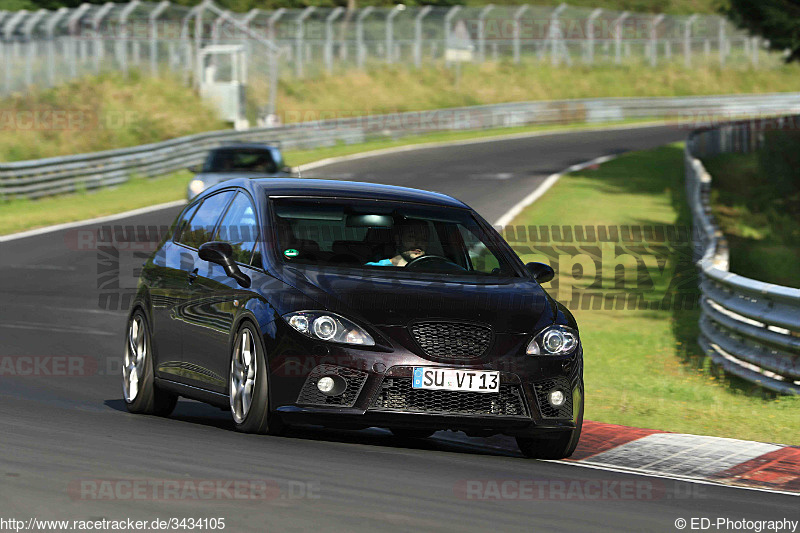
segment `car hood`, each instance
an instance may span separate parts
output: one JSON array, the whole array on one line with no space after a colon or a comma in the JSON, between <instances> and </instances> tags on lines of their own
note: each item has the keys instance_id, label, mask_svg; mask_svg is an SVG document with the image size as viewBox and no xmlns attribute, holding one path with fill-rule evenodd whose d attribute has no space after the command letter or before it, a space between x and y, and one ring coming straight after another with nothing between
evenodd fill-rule
<instances>
[{"instance_id":1,"label":"car hood","mask_svg":"<svg viewBox=\"0 0 800 533\"><path fill-rule=\"evenodd\" d=\"M506 278L500 282L486 283L482 281L445 281L432 277L428 279L414 279L359 273L343 273L304 268L285 267L283 271L283 280L328 309L356 319L360 318L376 326L404 326L419 320L465 320L490 324L496 332L527 333L554 322L557 311L554 303L536 282L523 278Z\"/></svg>"}]
</instances>

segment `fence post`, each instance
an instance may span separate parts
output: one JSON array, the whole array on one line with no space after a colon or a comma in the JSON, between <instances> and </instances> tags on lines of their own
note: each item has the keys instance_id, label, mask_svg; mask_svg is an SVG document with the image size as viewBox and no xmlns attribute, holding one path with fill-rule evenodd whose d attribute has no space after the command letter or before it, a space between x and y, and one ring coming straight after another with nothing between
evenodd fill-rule
<instances>
[{"instance_id":1,"label":"fence post","mask_svg":"<svg viewBox=\"0 0 800 533\"><path fill-rule=\"evenodd\" d=\"M422 59L422 21L427 14L432 10L432 6L424 6L417 14L415 17L415 32L414 55L415 66L418 68L421 67Z\"/></svg>"},{"instance_id":2,"label":"fence post","mask_svg":"<svg viewBox=\"0 0 800 533\"><path fill-rule=\"evenodd\" d=\"M47 51L48 73L48 82L50 86L55 85L55 50L54 37L55 29L59 21L69 12L69 8L61 7L49 17L45 24L45 30L48 41Z\"/></svg>"},{"instance_id":3,"label":"fence post","mask_svg":"<svg viewBox=\"0 0 800 533\"><path fill-rule=\"evenodd\" d=\"M32 33L35 27L49 11L41 9L29 16L22 28L22 32L25 37L27 48L27 59L25 67L25 83L27 87L33 84L33 75L32 71L35 60L36 42L32 38Z\"/></svg>"},{"instance_id":4,"label":"fence post","mask_svg":"<svg viewBox=\"0 0 800 533\"><path fill-rule=\"evenodd\" d=\"M359 12L356 18L356 28L357 50L357 65L359 69L363 69L366 55L364 40L363 20L374 10L374 6L367 6Z\"/></svg>"},{"instance_id":5,"label":"fence post","mask_svg":"<svg viewBox=\"0 0 800 533\"><path fill-rule=\"evenodd\" d=\"M479 12L478 21L478 26L477 30L478 42L479 59L480 63L485 62L485 20L489 13L495 6L492 4L488 4Z\"/></svg>"},{"instance_id":6,"label":"fence post","mask_svg":"<svg viewBox=\"0 0 800 533\"><path fill-rule=\"evenodd\" d=\"M586 36L587 38L584 59L585 64L594 64L594 59L595 37L594 33L595 27L595 20L601 15L603 10L601 8L597 8L592 11L587 19L586 26Z\"/></svg>"},{"instance_id":7,"label":"fence post","mask_svg":"<svg viewBox=\"0 0 800 533\"><path fill-rule=\"evenodd\" d=\"M333 71L333 23L344 11L343 7L340 6L333 9L328 15L325 20L325 41L324 58L327 72L330 73Z\"/></svg>"},{"instance_id":8,"label":"fence post","mask_svg":"<svg viewBox=\"0 0 800 533\"><path fill-rule=\"evenodd\" d=\"M91 21L93 42L93 55L94 71L99 73L101 65L101 61L104 56L104 42L103 37L100 33L100 26L102 21L115 6L114 2L105 2L92 17Z\"/></svg>"},{"instance_id":9,"label":"fence post","mask_svg":"<svg viewBox=\"0 0 800 533\"><path fill-rule=\"evenodd\" d=\"M304 45L304 24L306 19L316 10L316 6L308 6L300 13L296 19L296 23L295 46L296 50L295 65L295 74L298 78L303 77L304 71L303 65L304 61L303 53Z\"/></svg>"},{"instance_id":10,"label":"fence post","mask_svg":"<svg viewBox=\"0 0 800 533\"><path fill-rule=\"evenodd\" d=\"M3 23L3 36L6 42L4 48L6 48L5 67L5 85L7 93L11 92L11 74L12 76L11 62L8 57L7 46L8 41L13 38L13 33L15 29L23 20L27 16L28 11L23 9L15 13L7 20Z\"/></svg>"},{"instance_id":11,"label":"fence post","mask_svg":"<svg viewBox=\"0 0 800 533\"><path fill-rule=\"evenodd\" d=\"M757 37L752 37L750 47L752 55L751 57L753 67L758 67L759 63L759 53L760 39Z\"/></svg>"},{"instance_id":12,"label":"fence post","mask_svg":"<svg viewBox=\"0 0 800 533\"><path fill-rule=\"evenodd\" d=\"M685 21L684 30L684 59L686 68L691 68L691 35L692 25L699 15L693 14Z\"/></svg>"},{"instance_id":13,"label":"fence post","mask_svg":"<svg viewBox=\"0 0 800 533\"><path fill-rule=\"evenodd\" d=\"M405 4L396 4L387 15L385 23L386 27L385 29L386 33L385 37L386 55L386 63L393 63L394 36L393 33L393 20L401 11L405 10Z\"/></svg>"},{"instance_id":14,"label":"fence post","mask_svg":"<svg viewBox=\"0 0 800 533\"><path fill-rule=\"evenodd\" d=\"M650 63L652 67L656 67L658 54L657 50L658 40L658 27L665 17L664 13L654 16L651 22L650 33Z\"/></svg>"},{"instance_id":15,"label":"fence post","mask_svg":"<svg viewBox=\"0 0 800 533\"><path fill-rule=\"evenodd\" d=\"M151 73L154 77L158 71L157 59L158 49L158 36L157 19L170 5L169 0L162 0L151 12L148 17L150 30L149 32L150 44L150 63Z\"/></svg>"},{"instance_id":16,"label":"fence post","mask_svg":"<svg viewBox=\"0 0 800 533\"><path fill-rule=\"evenodd\" d=\"M444 18L444 51L445 57L451 40L450 35L451 30L450 28L452 20L455 16L463 7L459 5L455 5L450 8L446 14Z\"/></svg>"},{"instance_id":17,"label":"fence post","mask_svg":"<svg viewBox=\"0 0 800 533\"><path fill-rule=\"evenodd\" d=\"M727 50L726 49L726 19L723 17L719 17L718 30L718 47L719 59L720 67L724 67L726 59Z\"/></svg>"},{"instance_id":18,"label":"fence post","mask_svg":"<svg viewBox=\"0 0 800 533\"><path fill-rule=\"evenodd\" d=\"M520 24L520 20L522 16L530 7L528 4L524 4L516 9L513 15L513 59L515 63L520 63L520 35L521 31Z\"/></svg>"},{"instance_id":19,"label":"fence post","mask_svg":"<svg viewBox=\"0 0 800 533\"><path fill-rule=\"evenodd\" d=\"M127 56L128 52L128 34L127 21L130 14L139 6L140 2L139 0L133 0L124 7L120 13L119 17L120 35L119 57L118 59L121 65L123 73L128 74L128 60Z\"/></svg>"},{"instance_id":20,"label":"fence post","mask_svg":"<svg viewBox=\"0 0 800 533\"><path fill-rule=\"evenodd\" d=\"M84 3L73 11L68 20L68 27L70 35L69 49L70 61L70 77L77 77L77 33L78 35L80 21L84 14L90 9L91 5L87 3Z\"/></svg>"},{"instance_id":21,"label":"fence post","mask_svg":"<svg viewBox=\"0 0 800 533\"><path fill-rule=\"evenodd\" d=\"M549 36L551 52L551 66L557 66L560 62L558 56L559 52L559 48L564 48L566 61L569 65L571 62L566 47L562 42L562 35L559 17L562 12L568 7L566 3L562 3L551 13L550 20Z\"/></svg>"},{"instance_id":22,"label":"fence post","mask_svg":"<svg viewBox=\"0 0 800 533\"><path fill-rule=\"evenodd\" d=\"M621 64L622 60L622 46L623 24L629 15L629 11L625 11L614 21L615 37L615 64Z\"/></svg>"}]
</instances>

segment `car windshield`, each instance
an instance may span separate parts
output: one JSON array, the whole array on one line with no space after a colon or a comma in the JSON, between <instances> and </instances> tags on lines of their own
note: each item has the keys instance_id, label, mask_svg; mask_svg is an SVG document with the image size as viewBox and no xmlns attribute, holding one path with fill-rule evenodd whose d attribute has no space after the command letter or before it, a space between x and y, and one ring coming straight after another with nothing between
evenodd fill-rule
<instances>
[{"instance_id":1,"label":"car windshield","mask_svg":"<svg viewBox=\"0 0 800 533\"><path fill-rule=\"evenodd\" d=\"M515 270L474 216L471 210L398 202L344 199L276 198L272 200L277 252L286 264L342 267L401 272L424 272L451 275L516 276Z\"/></svg>"},{"instance_id":2,"label":"car windshield","mask_svg":"<svg viewBox=\"0 0 800 533\"><path fill-rule=\"evenodd\" d=\"M277 172L277 166L269 149L247 148L230 148L228 149L218 149L211 153L203 168L203 172L246 172L273 173Z\"/></svg>"}]
</instances>

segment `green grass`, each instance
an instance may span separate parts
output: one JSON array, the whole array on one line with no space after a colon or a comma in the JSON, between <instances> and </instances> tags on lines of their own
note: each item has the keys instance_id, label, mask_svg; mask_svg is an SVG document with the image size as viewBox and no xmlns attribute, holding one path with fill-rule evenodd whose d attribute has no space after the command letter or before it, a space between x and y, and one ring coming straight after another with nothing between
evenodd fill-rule
<instances>
[{"instance_id":1,"label":"green grass","mask_svg":"<svg viewBox=\"0 0 800 533\"><path fill-rule=\"evenodd\" d=\"M192 175L187 171L180 171L161 177L147 179L139 178L118 186L33 200L15 199L0 202L0 236L51 225L108 215L185 198L186 187ZM288 164L296 166L326 158L405 145L470 139L540 131L544 132L585 128L594 129L608 126L608 124L591 126L577 124L569 126L540 126L428 134L395 139L379 139L360 144L344 145L311 150L286 151L285 157ZM624 121L619 124L631 124L637 121Z\"/></svg>"},{"instance_id":2,"label":"green grass","mask_svg":"<svg viewBox=\"0 0 800 533\"><path fill-rule=\"evenodd\" d=\"M785 180L776 180L774 174L761 167L761 162L769 154L759 153L745 154L725 154L706 159L704 163L712 177L711 200L713 213L728 242L730 251L730 270L738 274L765 282L795 287L800 287L800 185L793 174ZM787 147L796 153L796 143ZM788 189L780 187L781 181ZM797 169L792 165L795 174Z\"/></svg>"},{"instance_id":3,"label":"green grass","mask_svg":"<svg viewBox=\"0 0 800 533\"><path fill-rule=\"evenodd\" d=\"M416 69L405 66L373 65L366 72L350 71L301 79L289 78L281 80L277 102L278 113L285 123L376 114L521 101L611 97L677 96L798 91L799 65L784 65L771 68L753 69L746 65L721 69L712 63L706 66L700 65L688 69L677 61L654 69L644 65L619 65L554 67L546 63L524 62L520 64L506 62L463 65L458 83L455 70L441 66ZM256 80L252 80L250 94L253 98L262 97L268 90ZM580 111L576 111L576 120L580 119Z\"/></svg>"},{"instance_id":4,"label":"green grass","mask_svg":"<svg viewBox=\"0 0 800 533\"><path fill-rule=\"evenodd\" d=\"M662 304L649 309L583 309L573 304L569 305L579 323L585 350L586 416L590 420L680 432L792 444L799 444L800 398L774 396L746 382L719 374L709 363L696 343L698 310L685 305L697 298L696 277L690 258L690 248L685 239L675 238L665 244L638 249L628 244L617 250L607 245L581 245L577 250L548 243L512 243L525 260L545 260L561 271L548 290L566 304L572 302L576 293L598 292L629 295L641 290L650 304L671 297L683 298L683 305L666 308ZM689 226L690 220L683 194L682 146L676 144L652 150L628 154L594 169L566 175L538 201L519 215L512 225ZM615 257L627 253L644 260L647 269L626 268L625 288L615 289ZM599 279L604 289L588 288ZM633 265L632 257L622 262ZM572 267L580 263L582 270Z\"/></svg>"}]
</instances>

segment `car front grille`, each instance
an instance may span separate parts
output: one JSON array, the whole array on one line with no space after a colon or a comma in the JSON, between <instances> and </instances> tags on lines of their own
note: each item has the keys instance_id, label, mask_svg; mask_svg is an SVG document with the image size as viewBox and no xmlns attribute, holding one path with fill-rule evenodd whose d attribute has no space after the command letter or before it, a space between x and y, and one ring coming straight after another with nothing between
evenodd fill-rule
<instances>
[{"instance_id":1,"label":"car front grille","mask_svg":"<svg viewBox=\"0 0 800 533\"><path fill-rule=\"evenodd\" d=\"M432 414L453 414L487 416L527 417L527 412L522 393L518 385L501 383L499 393L483 393L467 391L456 391L412 389L412 378L404 377L386 377L371 404L371 409L381 411L395 411Z\"/></svg>"},{"instance_id":2,"label":"car front grille","mask_svg":"<svg viewBox=\"0 0 800 533\"><path fill-rule=\"evenodd\" d=\"M297 404L314 405L326 405L348 407L353 406L366 380L368 374L362 371L334 365L319 365L313 369L307 378L297 400ZM335 396L328 396L319 391L317 384L320 378L327 375L337 375L347 380L347 386L342 394Z\"/></svg>"},{"instance_id":3,"label":"car front grille","mask_svg":"<svg viewBox=\"0 0 800 533\"><path fill-rule=\"evenodd\" d=\"M410 325L410 330L414 339L427 356L450 359L465 358L478 358L488 349L492 339L492 331L489 327L476 324L451 322L425 322Z\"/></svg>"},{"instance_id":4,"label":"car front grille","mask_svg":"<svg viewBox=\"0 0 800 533\"><path fill-rule=\"evenodd\" d=\"M562 377L544 380L534 383L534 387L540 411L543 418L556 419L571 419L573 414L572 411L572 394L570 385L567 379ZM548 400L548 393L555 388L562 390L565 396L565 401L563 405L559 407L555 407L551 406Z\"/></svg>"}]
</instances>

